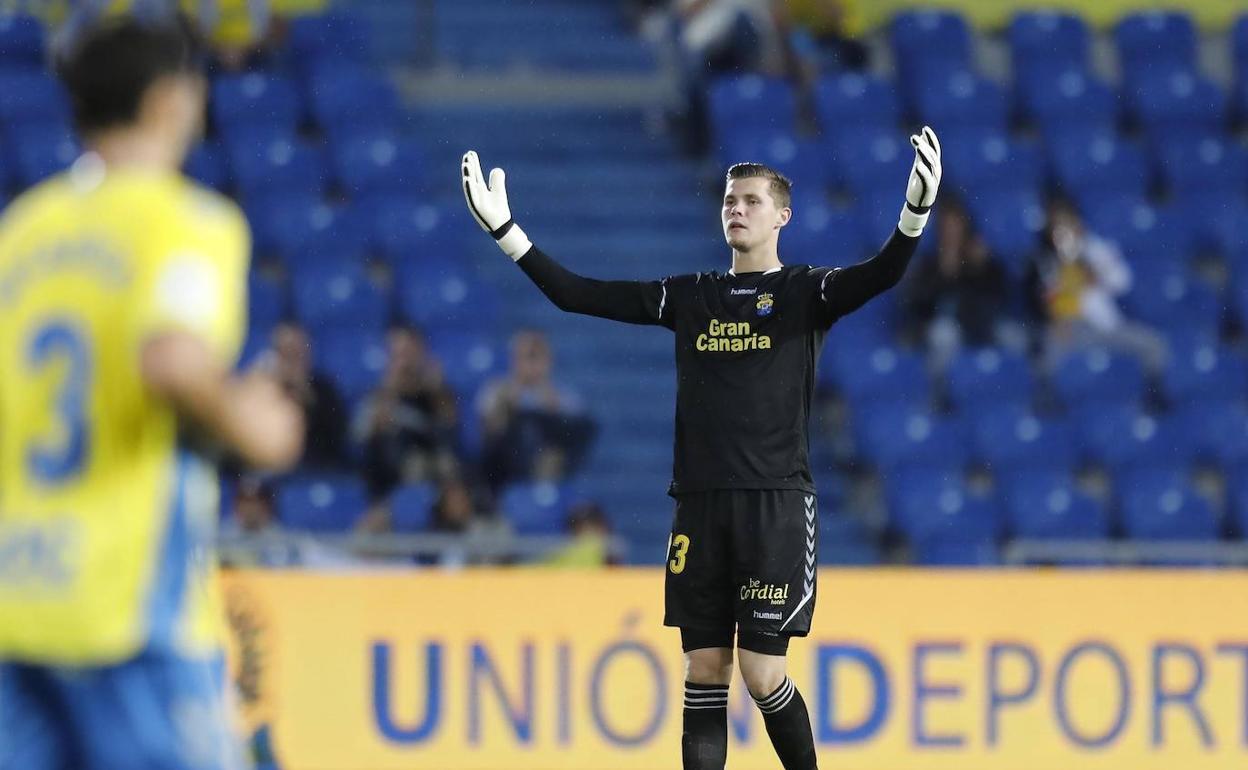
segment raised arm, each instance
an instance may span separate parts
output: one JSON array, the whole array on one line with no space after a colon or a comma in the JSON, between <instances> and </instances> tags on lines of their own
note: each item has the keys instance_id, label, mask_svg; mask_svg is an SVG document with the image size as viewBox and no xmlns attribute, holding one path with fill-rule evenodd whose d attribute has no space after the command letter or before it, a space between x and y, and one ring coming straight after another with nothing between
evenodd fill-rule
<instances>
[{"instance_id":1,"label":"raised arm","mask_svg":"<svg viewBox=\"0 0 1248 770\"><path fill-rule=\"evenodd\" d=\"M630 323L672 326L666 305L667 293L666 281L605 281L587 278L568 270L533 245L512 217L505 189L505 172L500 168L492 169L488 186L482 174L477 153L470 151L463 156L462 180L467 207L480 226L494 237L501 250L515 261L544 294L561 310Z\"/></svg>"},{"instance_id":2,"label":"raised arm","mask_svg":"<svg viewBox=\"0 0 1248 770\"><path fill-rule=\"evenodd\" d=\"M919 134L910 137L916 154L906 193L906 200L896 229L878 253L866 261L828 273L821 288L821 298L827 304L829 315L834 319L854 311L871 299L896 285L901 279L917 247L918 239L929 217L931 207L936 197L942 173L940 144L931 128L925 126Z\"/></svg>"}]
</instances>

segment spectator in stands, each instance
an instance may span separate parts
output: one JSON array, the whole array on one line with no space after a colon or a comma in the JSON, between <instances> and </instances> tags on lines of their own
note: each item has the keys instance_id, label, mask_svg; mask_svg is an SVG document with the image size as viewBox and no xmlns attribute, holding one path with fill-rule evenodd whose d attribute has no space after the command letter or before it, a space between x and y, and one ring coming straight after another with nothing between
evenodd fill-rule
<instances>
[{"instance_id":1,"label":"spectator in stands","mask_svg":"<svg viewBox=\"0 0 1248 770\"><path fill-rule=\"evenodd\" d=\"M281 384L304 410L307 429L305 451L301 464L307 467L333 469L345 466L346 411L341 397L333 383L313 369L311 344L305 331L296 324L288 322L277 325L272 334L270 354L260 364L272 367Z\"/></svg>"},{"instance_id":2,"label":"spectator in stands","mask_svg":"<svg viewBox=\"0 0 1248 770\"><path fill-rule=\"evenodd\" d=\"M468 484L460 477L452 475L443 479L439 487L439 494L433 505L433 520L432 529L435 533L463 535L465 539L503 537L509 533L509 526L503 517L480 514L482 509ZM484 564L498 561L487 558L469 556L466 548L453 547L445 549L429 562L445 567L456 567L471 564Z\"/></svg>"},{"instance_id":3,"label":"spectator in stands","mask_svg":"<svg viewBox=\"0 0 1248 770\"><path fill-rule=\"evenodd\" d=\"M712 73L759 71L779 74L784 68L784 46L777 23L778 5L771 0L676 0L675 6L680 25L679 40L690 64L696 69Z\"/></svg>"},{"instance_id":4,"label":"spectator in stands","mask_svg":"<svg viewBox=\"0 0 1248 770\"><path fill-rule=\"evenodd\" d=\"M546 558L544 564L555 567L565 567L582 568L607 566L617 562L610 550L610 529L607 516L597 502L582 502L572 508L568 517L568 530L570 537L570 542Z\"/></svg>"},{"instance_id":5,"label":"spectator in stands","mask_svg":"<svg viewBox=\"0 0 1248 770\"><path fill-rule=\"evenodd\" d=\"M246 475L237 480L232 509L221 526L219 535L222 542L222 560L230 566L243 567L248 566L287 567L297 565L302 561L298 545L285 535L275 513L274 492L270 485L258 477Z\"/></svg>"},{"instance_id":6,"label":"spectator in stands","mask_svg":"<svg viewBox=\"0 0 1248 770\"><path fill-rule=\"evenodd\" d=\"M934 366L940 370L962 346L980 347L998 345L1020 349L1025 346L1025 337L1019 325L1007 316L1008 280L1003 266L989 251L983 238L974 233L969 218L960 204L952 201L942 204L938 217L938 238L936 256L921 261L909 281L903 298L912 334L925 341Z\"/></svg>"},{"instance_id":7,"label":"spectator in stands","mask_svg":"<svg viewBox=\"0 0 1248 770\"><path fill-rule=\"evenodd\" d=\"M222 524L221 535L255 536L280 531L274 511L274 497L272 488L259 478L252 476L244 476L237 482L231 513Z\"/></svg>"},{"instance_id":8,"label":"spectator in stands","mask_svg":"<svg viewBox=\"0 0 1248 770\"><path fill-rule=\"evenodd\" d=\"M643 35L671 49L678 64L685 96L683 110L673 118L689 152L696 155L705 152L709 145L706 93L709 78L715 75L748 72L799 77L802 73L782 26L785 20L782 0L669 0L662 10L653 10L655 3L639 3L644 16L640 25Z\"/></svg>"},{"instance_id":9,"label":"spectator in stands","mask_svg":"<svg viewBox=\"0 0 1248 770\"><path fill-rule=\"evenodd\" d=\"M140 19L165 20L181 12L210 43L218 64L227 71L241 69L268 44L272 16L269 0L189 0L185 2L170 0L75 0L57 33L57 47L64 46L103 17L127 13Z\"/></svg>"},{"instance_id":10,"label":"spectator in stands","mask_svg":"<svg viewBox=\"0 0 1248 770\"><path fill-rule=\"evenodd\" d=\"M793 28L790 35L795 44L807 34L816 49L819 70L864 70L869 62L867 48L857 37L863 30L862 15L858 0L783 0L786 22Z\"/></svg>"},{"instance_id":11,"label":"spectator in stands","mask_svg":"<svg viewBox=\"0 0 1248 770\"><path fill-rule=\"evenodd\" d=\"M1131 270L1116 245L1088 231L1071 202L1055 198L1049 205L1043 247L1033 260L1029 272L1033 312L1046 323L1043 359L1046 370L1052 371L1070 354L1089 347L1102 346L1137 356L1151 374L1157 376L1166 366L1168 347L1163 337L1147 326L1125 318L1117 303L1117 298L1129 290L1132 279Z\"/></svg>"},{"instance_id":12,"label":"spectator in stands","mask_svg":"<svg viewBox=\"0 0 1248 770\"><path fill-rule=\"evenodd\" d=\"M581 400L573 391L557 386L552 378L553 358L548 342L541 333L526 330L518 332L512 339L510 373L485 385L478 400L484 435L484 460L486 474L495 489L514 479L523 478L557 481L579 465L595 432L595 424L584 414Z\"/></svg>"},{"instance_id":13,"label":"spectator in stands","mask_svg":"<svg viewBox=\"0 0 1248 770\"><path fill-rule=\"evenodd\" d=\"M375 497L382 497L399 484L437 478L453 470L455 465L453 449L456 434L457 416L455 396L445 381L441 366L429 351L425 340L415 328L402 326L393 328L388 335L388 361L381 385L362 405L355 416L352 427L353 442L361 450L370 491Z\"/></svg>"}]
</instances>

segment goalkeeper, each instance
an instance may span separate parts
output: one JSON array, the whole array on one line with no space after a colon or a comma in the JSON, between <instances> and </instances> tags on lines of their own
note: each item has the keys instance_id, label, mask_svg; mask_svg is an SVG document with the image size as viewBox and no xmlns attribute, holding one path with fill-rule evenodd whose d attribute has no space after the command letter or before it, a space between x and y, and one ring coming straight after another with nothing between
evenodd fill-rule
<instances>
[{"instance_id":1,"label":"goalkeeper","mask_svg":"<svg viewBox=\"0 0 1248 770\"><path fill-rule=\"evenodd\" d=\"M739 163L729 168L720 218L731 254L731 269L647 281L600 281L573 274L532 244L511 216L502 169L493 169L487 185L475 151L463 155L462 181L467 203L475 219L551 301L562 310L637 324L662 325L674 332L678 381L673 478L669 490L676 502L666 570L665 625L679 627L686 664L682 746L684 770L722 770L726 760L728 690L734 663L734 640L743 679L761 711L774 748L786 770L816 769L814 742L806 705L785 671L788 642L809 632L816 599L816 498L808 458L808 420L817 360L826 334L835 321L896 284L903 275L935 201L942 171L940 145L932 129L925 127L910 139L916 154L897 227L874 258L843 268L781 265L777 238L791 217L789 179L761 164Z\"/></svg>"}]
</instances>

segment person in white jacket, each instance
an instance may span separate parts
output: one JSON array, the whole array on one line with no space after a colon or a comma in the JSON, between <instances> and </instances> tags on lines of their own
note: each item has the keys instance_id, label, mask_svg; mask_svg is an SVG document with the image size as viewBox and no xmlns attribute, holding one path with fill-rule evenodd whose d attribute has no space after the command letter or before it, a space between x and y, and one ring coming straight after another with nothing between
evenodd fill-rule
<instances>
[{"instance_id":1,"label":"person in white jacket","mask_svg":"<svg viewBox=\"0 0 1248 770\"><path fill-rule=\"evenodd\" d=\"M1059 200L1051 204L1046 232L1048 248L1038 257L1035 265L1041 302L1048 319L1044 348L1044 367L1051 372L1070 354L1092 347L1102 347L1135 355L1152 375L1158 374L1165 368L1168 357L1168 343L1153 328L1125 317L1118 304L1118 298L1130 290L1133 278L1132 271L1116 244L1088 231L1074 208L1067 202Z\"/></svg>"}]
</instances>

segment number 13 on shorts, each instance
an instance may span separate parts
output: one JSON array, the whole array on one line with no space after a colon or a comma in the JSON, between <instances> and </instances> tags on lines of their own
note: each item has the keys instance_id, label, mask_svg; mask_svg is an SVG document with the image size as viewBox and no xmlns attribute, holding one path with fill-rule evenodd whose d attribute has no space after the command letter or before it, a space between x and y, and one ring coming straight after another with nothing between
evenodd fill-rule
<instances>
[{"instance_id":1,"label":"number 13 on shorts","mask_svg":"<svg viewBox=\"0 0 1248 770\"><path fill-rule=\"evenodd\" d=\"M683 534L674 534L669 545L669 552L671 557L668 563L669 569L672 574L679 574L684 571L686 563L686 557L690 544L690 540L688 536Z\"/></svg>"}]
</instances>

